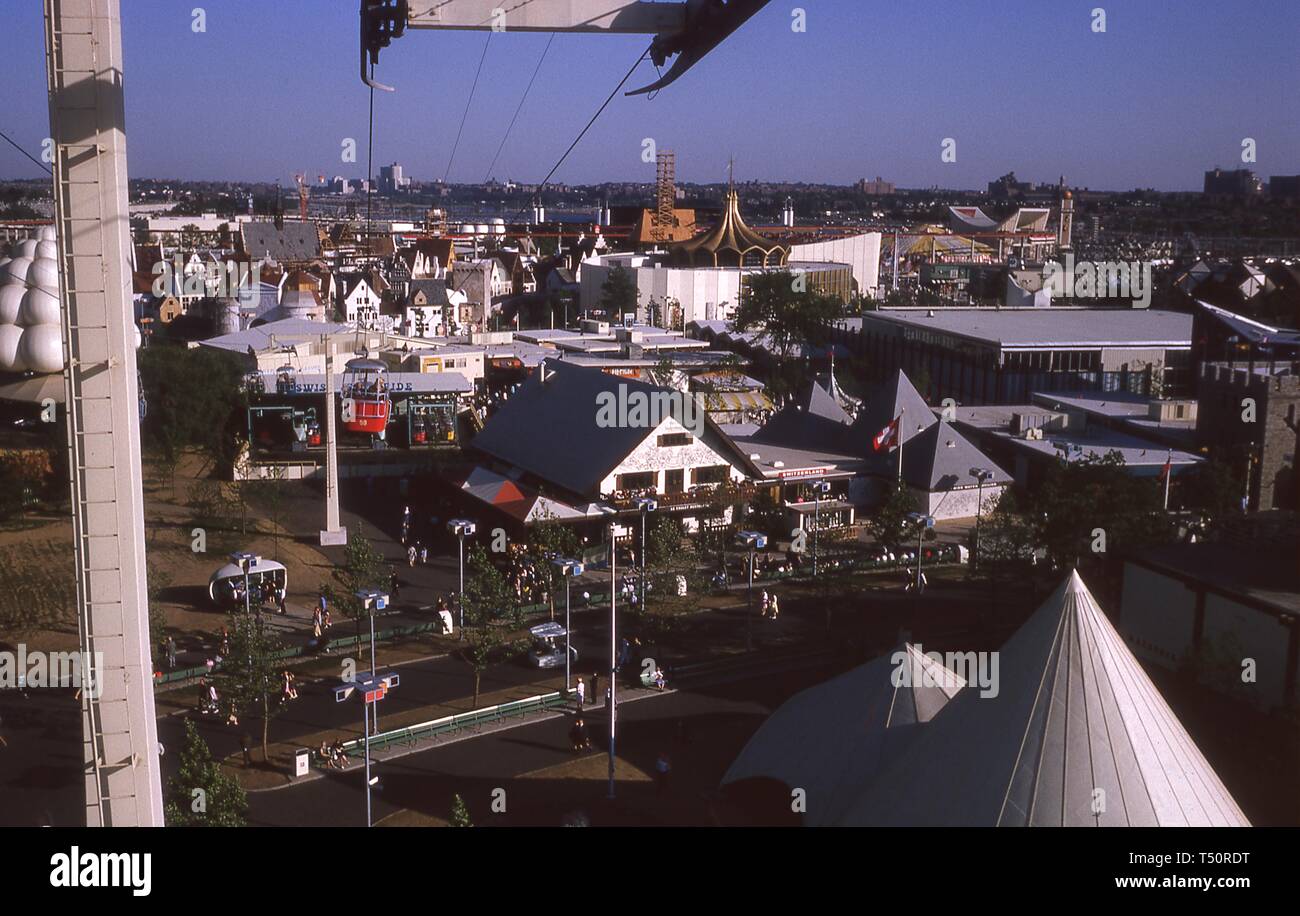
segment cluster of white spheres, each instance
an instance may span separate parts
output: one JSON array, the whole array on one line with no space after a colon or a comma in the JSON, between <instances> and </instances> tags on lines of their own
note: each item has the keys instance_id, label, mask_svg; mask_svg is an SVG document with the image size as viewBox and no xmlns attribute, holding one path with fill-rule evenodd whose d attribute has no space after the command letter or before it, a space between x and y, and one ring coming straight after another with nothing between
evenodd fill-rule
<instances>
[{"instance_id":1,"label":"cluster of white spheres","mask_svg":"<svg viewBox=\"0 0 1300 916\"><path fill-rule=\"evenodd\" d=\"M53 226L40 228L38 237L13 243L9 257L0 258L0 371L48 373L60 372L64 365L56 241Z\"/></svg>"}]
</instances>

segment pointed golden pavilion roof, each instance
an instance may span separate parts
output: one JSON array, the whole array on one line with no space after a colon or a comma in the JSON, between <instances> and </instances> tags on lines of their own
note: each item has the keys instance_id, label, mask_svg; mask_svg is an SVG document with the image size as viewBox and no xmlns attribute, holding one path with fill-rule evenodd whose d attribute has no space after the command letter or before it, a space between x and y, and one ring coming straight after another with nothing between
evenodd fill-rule
<instances>
[{"instance_id":1,"label":"pointed golden pavilion roof","mask_svg":"<svg viewBox=\"0 0 1300 916\"><path fill-rule=\"evenodd\" d=\"M782 267L787 263L789 251L787 247L754 231L744 221L739 212L739 196L732 187L728 190L726 207L720 220L706 234L669 246L669 263L676 266L699 267Z\"/></svg>"}]
</instances>

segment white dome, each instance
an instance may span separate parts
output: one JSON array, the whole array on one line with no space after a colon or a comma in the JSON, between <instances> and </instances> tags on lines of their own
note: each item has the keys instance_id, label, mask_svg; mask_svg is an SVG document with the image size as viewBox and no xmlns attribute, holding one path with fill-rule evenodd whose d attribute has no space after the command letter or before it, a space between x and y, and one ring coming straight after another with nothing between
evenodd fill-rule
<instances>
[{"instance_id":1,"label":"white dome","mask_svg":"<svg viewBox=\"0 0 1300 916\"><path fill-rule=\"evenodd\" d=\"M26 368L38 373L53 373L63 370L63 353L60 326L44 324L23 329L18 349L18 360L25 364Z\"/></svg>"},{"instance_id":2,"label":"white dome","mask_svg":"<svg viewBox=\"0 0 1300 916\"><path fill-rule=\"evenodd\" d=\"M0 371L11 372L21 372L27 367L19 361L19 346L23 330L11 324L0 325Z\"/></svg>"},{"instance_id":3,"label":"white dome","mask_svg":"<svg viewBox=\"0 0 1300 916\"><path fill-rule=\"evenodd\" d=\"M16 325L22 300L26 292L25 287L17 284L7 284L0 287L0 325Z\"/></svg>"},{"instance_id":4,"label":"white dome","mask_svg":"<svg viewBox=\"0 0 1300 916\"><path fill-rule=\"evenodd\" d=\"M58 251L57 242L53 240L39 240L37 246L36 253L36 257L41 258L57 258Z\"/></svg>"},{"instance_id":5,"label":"white dome","mask_svg":"<svg viewBox=\"0 0 1300 916\"><path fill-rule=\"evenodd\" d=\"M61 325L60 299L46 290L38 287L30 288L22 297L20 310L16 324L25 327L30 327L38 325Z\"/></svg>"},{"instance_id":6,"label":"white dome","mask_svg":"<svg viewBox=\"0 0 1300 916\"><path fill-rule=\"evenodd\" d=\"M55 229L53 226L42 226L38 232L37 238L41 241L56 241L57 237Z\"/></svg>"},{"instance_id":7,"label":"white dome","mask_svg":"<svg viewBox=\"0 0 1300 916\"><path fill-rule=\"evenodd\" d=\"M0 276L0 284L11 282L19 284L25 284L33 261L30 257L18 256L13 259L3 268L4 274Z\"/></svg>"},{"instance_id":8,"label":"white dome","mask_svg":"<svg viewBox=\"0 0 1300 916\"><path fill-rule=\"evenodd\" d=\"M37 240L33 239L27 239L18 242L14 249L14 253L16 257L32 258L36 257L37 249Z\"/></svg>"},{"instance_id":9,"label":"white dome","mask_svg":"<svg viewBox=\"0 0 1300 916\"><path fill-rule=\"evenodd\" d=\"M32 262L28 272L27 283L33 287L39 287L47 291L57 294L59 287L58 265L56 259L45 257L37 257Z\"/></svg>"}]
</instances>

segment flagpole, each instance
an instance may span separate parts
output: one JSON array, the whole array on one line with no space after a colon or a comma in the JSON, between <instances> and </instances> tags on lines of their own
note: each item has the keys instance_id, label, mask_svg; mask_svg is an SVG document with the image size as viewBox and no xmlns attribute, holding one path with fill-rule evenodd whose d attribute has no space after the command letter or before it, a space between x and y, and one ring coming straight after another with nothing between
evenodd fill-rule
<instances>
[{"instance_id":1,"label":"flagpole","mask_svg":"<svg viewBox=\"0 0 1300 916\"><path fill-rule=\"evenodd\" d=\"M1170 487L1170 481L1172 474L1172 451L1170 448L1167 460L1164 470L1165 481L1164 482L1164 503L1163 507L1166 512L1168 510L1168 506Z\"/></svg>"},{"instance_id":2,"label":"flagpole","mask_svg":"<svg viewBox=\"0 0 1300 916\"><path fill-rule=\"evenodd\" d=\"M903 423L905 411L905 407L900 407L900 412L897 419L898 425L896 432L898 439L898 445L897 449L898 455L898 480L901 484L902 478L902 460L903 438Z\"/></svg>"}]
</instances>

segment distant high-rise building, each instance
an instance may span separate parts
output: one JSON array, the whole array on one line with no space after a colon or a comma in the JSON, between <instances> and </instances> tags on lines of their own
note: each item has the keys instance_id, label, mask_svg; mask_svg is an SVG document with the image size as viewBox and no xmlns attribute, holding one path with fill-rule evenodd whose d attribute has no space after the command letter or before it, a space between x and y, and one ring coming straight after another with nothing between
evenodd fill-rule
<instances>
[{"instance_id":1,"label":"distant high-rise building","mask_svg":"<svg viewBox=\"0 0 1300 916\"><path fill-rule=\"evenodd\" d=\"M1245 169L1231 170L1216 168L1205 173L1203 193L1208 196L1216 198L1246 198L1258 195L1262 192L1262 183L1252 170Z\"/></svg>"},{"instance_id":2,"label":"distant high-rise building","mask_svg":"<svg viewBox=\"0 0 1300 916\"><path fill-rule=\"evenodd\" d=\"M865 179L858 181L858 190L862 193L869 196L885 196L895 194L895 187L894 183L884 181L881 177L877 176L874 181Z\"/></svg>"},{"instance_id":3,"label":"distant high-rise building","mask_svg":"<svg viewBox=\"0 0 1300 916\"><path fill-rule=\"evenodd\" d=\"M403 167L397 163L386 166L381 166L379 176L379 188L382 193L400 193L409 187L410 179L403 177Z\"/></svg>"}]
</instances>

